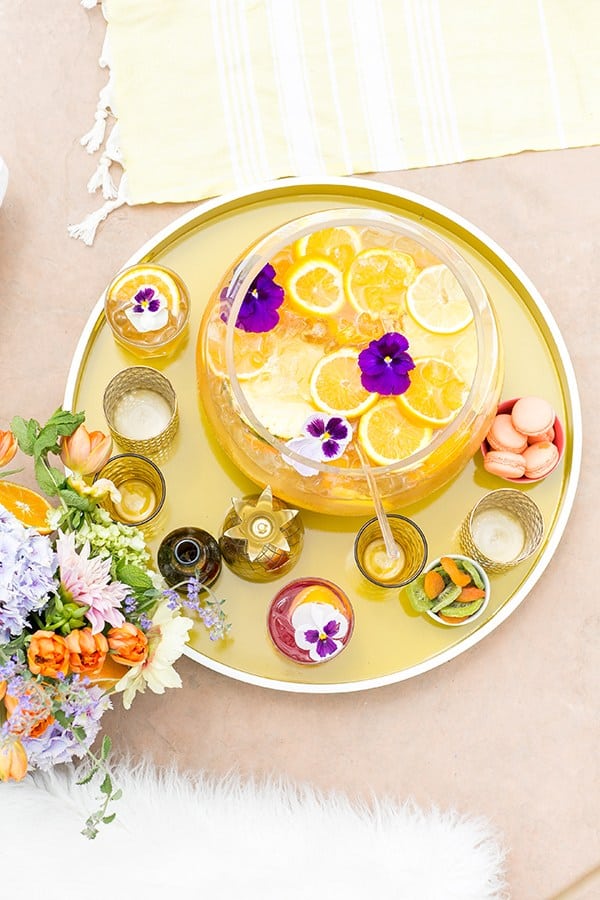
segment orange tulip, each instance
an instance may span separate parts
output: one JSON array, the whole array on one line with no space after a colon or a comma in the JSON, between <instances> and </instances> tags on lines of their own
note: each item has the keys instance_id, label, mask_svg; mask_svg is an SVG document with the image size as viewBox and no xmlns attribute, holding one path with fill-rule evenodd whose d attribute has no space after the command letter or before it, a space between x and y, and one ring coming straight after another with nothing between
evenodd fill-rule
<instances>
[{"instance_id":1,"label":"orange tulip","mask_svg":"<svg viewBox=\"0 0 600 900\"><path fill-rule=\"evenodd\" d=\"M69 666L69 651L65 639L51 631L39 630L33 635L27 651L28 667L34 675L40 674L44 677L56 678L59 673L67 674Z\"/></svg>"},{"instance_id":2,"label":"orange tulip","mask_svg":"<svg viewBox=\"0 0 600 900\"><path fill-rule=\"evenodd\" d=\"M108 643L113 661L128 666L134 666L144 661L148 654L148 640L145 634L130 622L126 622L122 626L111 628L108 634Z\"/></svg>"},{"instance_id":3,"label":"orange tulip","mask_svg":"<svg viewBox=\"0 0 600 900\"><path fill-rule=\"evenodd\" d=\"M0 701L2 700L6 693L7 687L7 683L5 679L4 681L0 682Z\"/></svg>"},{"instance_id":4,"label":"orange tulip","mask_svg":"<svg viewBox=\"0 0 600 900\"><path fill-rule=\"evenodd\" d=\"M28 763L27 755L22 743L19 739L9 736L0 745L0 781L6 781L10 780L19 781L23 779L27 773Z\"/></svg>"},{"instance_id":5,"label":"orange tulip","mask_svg":"<svg viewBox=\"0 0 600 900\"><path fill-rule=\"evenodd\" d=\"M105 464L109 458L112 450L112 437L100 431L88 432L84 425L80 425L71 435L63 438L60 457L66 467L83 476L97 473Z\"/></svg>"},{"instance_id":6,"label":"orange tulip","mask_svg":"<svg viewBox=\"0 0 600 900\"><path fill-rule=\"evenodd\" d=\"M19 704L19 698L7 693L5 699L5 706L7 711L9 732L20 737L39 737L55 720L49 712L51 705L51 701L47 696L42 686L32 681L21 693L28 699L25 704Z\"/></svg>"},{"instance_id":7,"label":"orange tulip","mask_svg":"<svg viewBox=\"0 0 600 900\"><path fill-rule=\"evenodd\" d=\"M93 634L90 628L72 630L65 640L69 653L69 665L72 672L90 675L97 675L101 670L106 658L109 647L107 640L102 633Z\"/></svg>"},{"instance_id":8,"label":"orange tulip","mask_svg":"<svg viewBox=\"0 0 600 900\"><path fill-rule=\"evenodd\" d=\"M11 430L5 431L0 430L0 468L9 464L16 454L17 448L17 441Z\"/></svg>"}]
</instances>

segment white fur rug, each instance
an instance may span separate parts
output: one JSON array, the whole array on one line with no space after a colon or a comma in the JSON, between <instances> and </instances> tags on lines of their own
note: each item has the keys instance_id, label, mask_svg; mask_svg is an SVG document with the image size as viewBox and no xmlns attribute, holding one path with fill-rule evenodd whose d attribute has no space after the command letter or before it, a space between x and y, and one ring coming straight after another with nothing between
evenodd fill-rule
<instances>
[{"instance_id":1,"label":"white fur rug","mask_svg":"<svg viewBox=\"0 0 600 900\"><path fill-rule=\"evenodd\" d=\"M507 897L503 876L504 849L487 821L433 809L425 813L409 802L402 806L379 802L372 808L358 807L341 795L321 795L310 788L272 782L258 783L231 777L218 781L120 764L112 780L123 789L123 798L112 806L118 817L91 842L79 834L87 815L97 808L98 785L76 786L76 773L69 767L29 777L23 782L0 785L0 823L1 897L18 896L31 882L44 900L127 898L131 900L196 900L270 900L304 900L313 896L330 900L486 900Z\"/></svg>"}]
</instances>

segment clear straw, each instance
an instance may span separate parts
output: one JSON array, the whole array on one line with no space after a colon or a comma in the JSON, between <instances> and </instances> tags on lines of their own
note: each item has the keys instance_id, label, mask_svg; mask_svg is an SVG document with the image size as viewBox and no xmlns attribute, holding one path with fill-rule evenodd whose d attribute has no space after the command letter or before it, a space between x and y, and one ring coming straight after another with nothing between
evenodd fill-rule
<instances>
[{"instance_id":1,"label":"clear straw","mask_svg":"<svg viewBox=\"0 0 600 900\"><path fill-rule=\"evenodd\" d=\"M386 550L388 557L392 560L398 559L400 555L400 550L393 536L389 523L376 482L369 465L360 446L356 443L355 445L369 488L374 504L376 514L380 527Z\"/></svg>"}]
</instances>

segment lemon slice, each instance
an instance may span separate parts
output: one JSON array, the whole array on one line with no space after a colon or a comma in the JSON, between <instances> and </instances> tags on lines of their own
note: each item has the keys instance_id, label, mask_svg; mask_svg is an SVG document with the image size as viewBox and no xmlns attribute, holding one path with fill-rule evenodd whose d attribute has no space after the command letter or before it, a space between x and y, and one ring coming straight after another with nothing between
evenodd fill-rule
<instances>
[{"instance_id":1,"label":"lemon slice","mask_svg":"<svg viewBox=\"0 0 600 900\"><path fill-rule=\"evenodd\" d=\"M263 426L273 435L284 440L290 439L300 435L303 427L308 418L316 413L313 406L301 398L281 397L277 395L271 382L266 383L261 379L245 382L242 390L246 399L255 416Z\"/></svg>"},{"instance_id":2,"label":"lemon slice","mask_svg":"<svg viewBox=\"0 0 600 900\"><path fill-rule=\"evenodd\" d=\"M310 380L313 369L323 354L322 346L306 343L299 335L278 342L269 359L268 365L258 376L239 383L244 395L255 416L270 433L282 439L289 439L299 436L307 419L315 414L315 406L311 401Z\"/></svg>"},{"instance_id":3,"label":"lemon slice","mask_svg":"<svg viewBox=\"0 0 600 900\"><path fill-rule=\"evenodd\" d=\"M442 334L452 334L465 328L473 319L473 310L459 282L448 267L443 264L424 268L409 287L407 293L407 308L417 323L430 332Z\"/></svg>"},{"instance_id":4,"label":"lemon slice","mask_svg":"<svg viewBox=\"0 0 600 900\"><path fill-rule=\"evenodd\" d=\"M407 458L428 445L433 437L433 429L415 424L403 414L395 398L384 398L363 415L358 425L358 439L371 461L379 465L389 465Z\"/></svg>"},{"instance_id":5,"label":"lemon slice","mask_svg":"<svg viewBox=\"0 0 600 900\"><path fill-rule=\"evenodd\" d=\"M359 351L352 348L342 348L336 352L326 355L316 364L310 379L310 393L313 401L319 409L332 415L337 415L349 418L355 418L361 415L375 403L378 397L377 393L368 392L361 384L361 372L358 362Z\"/></svg>"},{"instance_id":6,"label":"lemon slice","mask_svg":"<svg viewBox=\"0 0 600 900\"><path fill-rule=\"evenodd\" d=\"M111 297L118 302L125 302L133 298L138 291L144 286L152 286L165 297L170 311L175 318L179 314L180 304L180 293L176 282L169 272L161 267L152 265L142 265L129 268L112 283L110 291Z\"/></svg>"},{"instance_id":7,"label":"lemon slice","mask_svg":"<svg viewBox=\"0 0 600 900\"><path fill-rule=\"evenodd\" d=\"M398 397L398 402L403 410L412 420L438 428L446 425L453 420L466 401L469 389L455 368L445 360L438 358L415 359L415 367L410 373L410 386L406 392Z\"/></svg>"},{"instance_id":8,"label":"lemon slice","mask_svg":"<svg viewBox=\"0 0 600 900\"><path fill-rule=\"evenodd\" d=\"M292 303L303 312L311 316L333 316L341 309L345 301L342 271L332 262L325 257L315 256L301 258L292 266L288 270L284 279L284 285L287 295Z\"/></svg>"},{"instance_id":9,"label":"lemon slice","mask_svg":"<svg viewBox=\"0 0 600 900\"><path fill-rule=\"evenodd\" d=\"M293 249L297 258L316 255L328 258L343 271L348 267L352 260L361 251L361 242L358 232L351 226L338 226L336 227L322 229L304 236L295 242Z\"/></svg>"},{"instance_id":10,"label":"lemon slice","mask_svg":"<svg viewBox=\"0 0 600 900\"><path fill-rule=\"evenodd\" d=\"M413 258L408 254L392 248L377 247L361 251L353 260L345 274L345 286L348 300L356 310L373 314L395 314L404 307L406 289L416 276L418 271Z\"/></svg>"}]
</instances>

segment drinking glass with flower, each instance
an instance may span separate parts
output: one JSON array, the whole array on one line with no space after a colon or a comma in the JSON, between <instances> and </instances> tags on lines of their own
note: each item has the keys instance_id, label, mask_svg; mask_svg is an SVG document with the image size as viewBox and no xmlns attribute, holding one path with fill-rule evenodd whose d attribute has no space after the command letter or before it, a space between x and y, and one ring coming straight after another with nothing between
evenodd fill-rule
<instances>
[{"instance_id":1,"label":"drinking glass with flower","mask_svg":"<svg viewBox=\"0 0 600 900\"><path fill-rule=\"evenodd\" d=\"M18 449L32 458L36 479L43 493L58 504L53 506L42 495L6 480L7 471L0 482L0 781L23 779L29 770L44 769L78 758L88 760L81 783L100 776L101 808L89 816L83 834L95 838L99 824L111 822L116 813L107 813L108 805L119 798L120 791L114 789L107 763L112 746L106 734L98 751L92 750L104 712L112 706L111 694L121 694L127 710L138 692L150 690L161 695L167 687L181 687L181 679L173 667L183 650L193 621L182 609L199 616L215 641L224 637L229 627L220 601L205 592L192 578L185 597L168 588L155 571L141 530L113 521L99 503L108 493L117 501L115 486L104 478L90 484L91 478L104 466L112 451L112 439L98 431L87 432L83 414L57 410L45 425L16 416L9 430L0 431L0 468L13 461ZM50 464L51 455L59 456L67 472Z\"/></svg>"}]
</instances>

